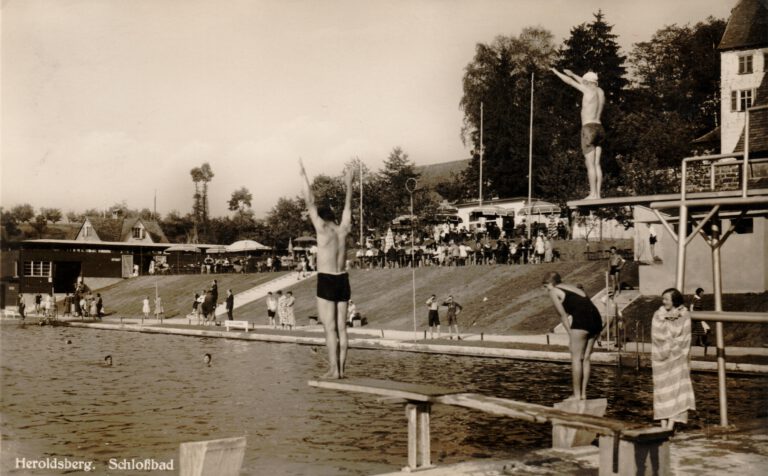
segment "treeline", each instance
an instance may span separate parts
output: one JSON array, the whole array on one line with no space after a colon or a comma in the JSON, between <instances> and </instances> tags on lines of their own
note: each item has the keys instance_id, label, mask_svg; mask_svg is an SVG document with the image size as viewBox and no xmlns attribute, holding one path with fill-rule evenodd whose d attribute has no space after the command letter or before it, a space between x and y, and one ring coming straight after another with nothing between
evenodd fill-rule
<instances>
[{"instance_id":1,"label":"treeline","mask_svg":"<svg viewBox=\"0 0 768 476\"><path fill-rule=\"evenodd\" d=\"M208 215L208 185L214 177L213 169L207 163L193 169L191 173L194 185L193 206L189 213L183 214L174 210L163 216L155 216L150 209L130 209L126 203L118 203L104 210L90 209L81 213L69 212L64 215L61 210L42 208L36 213L30 204L17 205L8 210L0 208L5 240L17 240L41 238L64 238L65 232L53 225L66 221L71 224L81 224L86 217L109 218L115 215L125 218L139 218L157 221L171 243L209 243L228 244L241 239L252 239L267 245L283 249L287 247L290 239L314 233L307 214L304 200L300 196L280 198L263 219L256 218L252 208L252 193L244 186L232 192L228 205L232 216L212 217ZM404 185L411 178L418 178L414 164L403 150L396 146L384 162L380 170L373 172L357 159L350 160L338 176L318 175L314 177L312 185L318 203L327 203L341 215L344 203L343 175L351 167L355 173L352 187L353 235L358 240L360 225L360 176L362 171L363 219L367 234L373 229L385 229L393 218L399 215L410 213L410 196ZM439 197L431 190L420 188L414 192L414 214L424 217L432 215L437 210Z\"/></svg>"},{"instance_id":2,"label":"treeline","mask_svg":"<svg viewBox=\"0 0 768 476\"><path fill-rule=\"evenodd\" d=\"M663 173L664 169L679 168L681 159L691 154L691 140L714 129L718 121L720 89L720 59L717 47L727 22L712 17L693 26L670 25L658 30L649 41L635 44L628 57L622 55L611 26L599 11L593 21L574 27L562 45L554 45L552 33L540 27L524 29L519 36L499 36L490 44L478 43L474 57L465 70L460 108L465 112L462 136L477 152L465 171L438 185L440 194L451 200L477 197L480 142L480 104L484 106L484 132L483 184L489 195L504 197L527 195L530 99L533 76L534 99L533 142L533 194L559 204L587 195L586 171L580 149L580 92L564 85L549 69L570 69L580 76L591 70L598 74L600 87L605 91L607 103L601 118L608 135L603 150L604 196L660 193L675 188L674 174Z\"/></svg>"}]
</instances>

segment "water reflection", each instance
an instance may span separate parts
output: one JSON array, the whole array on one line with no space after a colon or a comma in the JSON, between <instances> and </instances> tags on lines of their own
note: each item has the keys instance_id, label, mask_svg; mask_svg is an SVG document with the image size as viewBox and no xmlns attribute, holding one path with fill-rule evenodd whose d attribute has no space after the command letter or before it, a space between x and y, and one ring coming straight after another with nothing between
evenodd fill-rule
<instances>
[{"instance_id":1,"label":"water reflection","mask_svg":"<svg viewBox=\"0 0 768 476\"><path fill-rule=\"evenodd\" d=\"M3 325L0 349L2 368L2 474L26 474L12 469L12 457L41 458L51 456L93 460L103 469L110 458L177 458L180 442L245 435L249 440L242 474L366 474L395 470L405 465L407 436L402 406L377 402L374 397L308 388L306 380L325 372L324 354L305 346L82 329ZM350 377L368 377L462 387L469 391L550 405L570 394L569 367L565 365L362 350L351 350ZM439 462L458 462L469 458L508 457L516 451L548 446L552 428L441 405L432 414L433 458ZM614 368L594 367L590 396L607 396L611 417L650 423L653 415L650 373L618 372ZM767 400L765 378L729 379L730 418L736 422L764 416ZM691 427L717 422L717 376L696 374L693 379L700 411L692 416ZM114 361L113 367L102 366L102 358L109 353ZM213 357L210 368L202 360L207 352Z\"/></svg>"}]
</instances>

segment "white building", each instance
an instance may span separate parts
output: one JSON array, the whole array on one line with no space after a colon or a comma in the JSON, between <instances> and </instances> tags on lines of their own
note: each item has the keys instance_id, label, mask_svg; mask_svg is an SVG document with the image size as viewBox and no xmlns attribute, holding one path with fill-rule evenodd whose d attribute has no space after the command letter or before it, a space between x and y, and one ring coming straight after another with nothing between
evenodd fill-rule
<instances>
[{"instance_id":1,"label":"white building","mask_svg":"<svg viewBox=\"0 0 768 476\"><path fill-rule=\"evenodd\" d=\"M768 2L764 0L741 0L734 8L718 48L721 54L721 153L725 154L734 152L744 129L747 109L755 104L760 86L768 69ZM766 98L760 98L761 102Z\"/></svg>"}]
</instances>

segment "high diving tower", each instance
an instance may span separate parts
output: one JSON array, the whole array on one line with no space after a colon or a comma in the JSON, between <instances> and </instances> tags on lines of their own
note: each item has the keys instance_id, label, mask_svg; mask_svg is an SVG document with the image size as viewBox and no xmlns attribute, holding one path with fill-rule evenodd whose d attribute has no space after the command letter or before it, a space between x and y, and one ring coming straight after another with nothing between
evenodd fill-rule
<instances>
[{"instance_id":1,"label":"high diving tower","mask_svg":"<svg viewBox=\"0 0 768 476\"><path fill-rule=\"evenodd\" d=\"M692 312L693 319L715 322L718 371L718 382L721 426L728 426L723 322L744 322L768 324L768 313L722 312L722 276L720 250L744 217L751 216L768 217L768 188L749 188L750 173L755 165L768 162L768 158L749 159L749 114L758 110L768 110L768 106L751 107L747 112L743 153L722 154L690 157L682 159L680 193L593 199L569 201L568 206L579 211L593 212L597 208L646 206L651 209L677 244L675 288L684 292L687 245L699 234L712 250L713 291L715 302L715 312ZM708 162L710 183L708 191L688 191L690 170L694 163ZM740 170L740 190L720 190L716 180L716 169L724 166L738 166ZM716 220L721 216L731 217L728 230L720 230ZM705 226L710 222L709 235L705 231ZM678 222L677 233L671 222ZM688 234L689 222L693 230ZM664 209L670 213L661 214Z\"/></svg>"}]
</instances>

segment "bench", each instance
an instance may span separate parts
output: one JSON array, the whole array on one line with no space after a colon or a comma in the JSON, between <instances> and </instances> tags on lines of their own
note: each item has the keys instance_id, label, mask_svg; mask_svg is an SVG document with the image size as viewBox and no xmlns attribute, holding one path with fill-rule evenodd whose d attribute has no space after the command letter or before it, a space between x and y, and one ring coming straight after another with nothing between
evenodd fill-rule
<instances>
[{"instance_id":1,"label":"bench","mask_svg":"<svg viewBox=\"0 0 768 476\"><path fill-rule=\"evenodd\" d=\"M225 320L224 323L226 330L229 331L231 327L236 328L244 329L247 333L253 326L249 321L235 320Z\"/></svg>"},{"instance_id":2,"label":"bench","mask_svg":"<svg viewBox=\"0 0 768 476\"><path fill-rule=\"evenodd\" d=\"M435 386L364 378L337 380L312 380L307 383L312 387L373 394L381 396L387 400L404 403L408 424L408 465L404 470L415 471L432 467L430 453L430 426L431 406L436 403L463 407L537 423L543 423L589 431L600 435L600 475L636 475L647 474L666 475L670 473L669 438L673 432L659 427L646 427L613 419L502 398L493 397Z\"/></svg>"}]
</instances>

